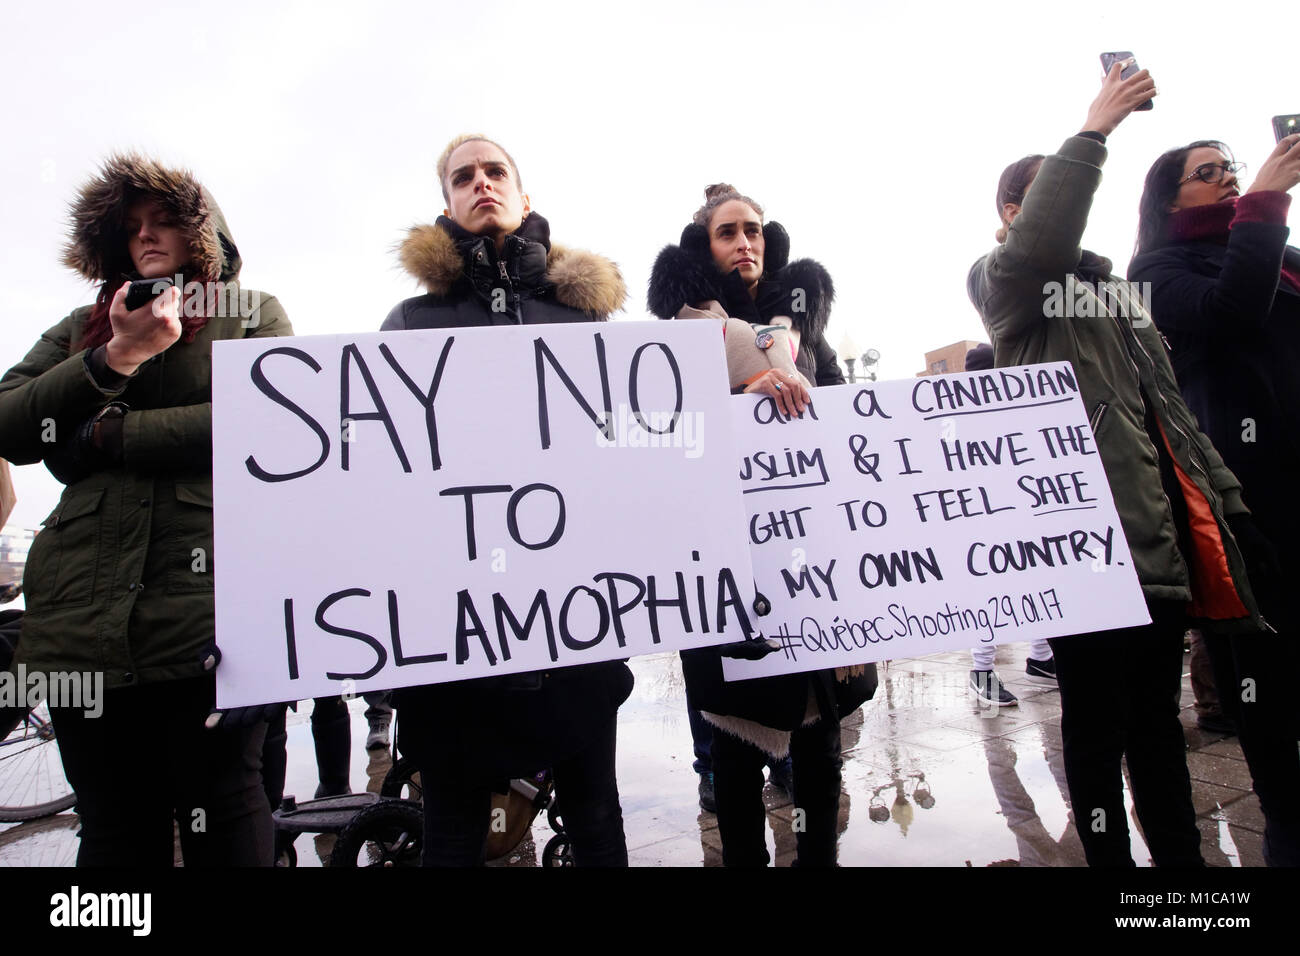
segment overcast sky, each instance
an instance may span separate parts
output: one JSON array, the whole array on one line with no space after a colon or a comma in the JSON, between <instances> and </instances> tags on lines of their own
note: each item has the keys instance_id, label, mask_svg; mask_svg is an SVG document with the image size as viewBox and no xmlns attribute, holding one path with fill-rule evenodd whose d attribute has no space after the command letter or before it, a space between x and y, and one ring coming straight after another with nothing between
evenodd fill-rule
<instances>
[{"instance_id":1,"label":"overcast sky","mask_svg":"<svg viewBox=\"0 0 1300 956\"><path fill-rule=\"evenodd\" d=\"M779 2L288 4L234 0L218 4L168 3L154 20L126 18L126 7L91 2L8 5L0 76L4 215L0 217L0 368L16 363L44 329L92 297L92 289L59 264L68 200L108 152L133 148L193 169L222 205L245 260L244 284L277 295L300 335L375 329L394 303L421 290L396 268L392 247L412 223L432 221L443 207L432 165L445 142L460 131L479 131L502 141L519 162L525 189L560 243L599 251L621 265L632 295L622 319L642 319L649 267L662 244L674 242L711 181L731 181L789 229L793 256L813 256L829 268L839 292L828 337L835 347L848 330L860 349L880 350L882 378L913 376L927 350L985 333L963 290L968 267L993 244L995 179L1007 163L1029 152L1050 152L1081 126L1100 79L1099 52L1132 49L1161 89L1154 111L1129 118L1116 134L1085 242L1124 268L1131 253L1142 177L1159 152L1197 138L1223 138L1254 172L1273 145L1269 117L1300 110L1294 5L1281 3L1097 4L1087 15L1044 3L954 4ZM60 488L40 465L16 469L17 524L33 527L51 510Z\"/></svg>"}]
</instances>

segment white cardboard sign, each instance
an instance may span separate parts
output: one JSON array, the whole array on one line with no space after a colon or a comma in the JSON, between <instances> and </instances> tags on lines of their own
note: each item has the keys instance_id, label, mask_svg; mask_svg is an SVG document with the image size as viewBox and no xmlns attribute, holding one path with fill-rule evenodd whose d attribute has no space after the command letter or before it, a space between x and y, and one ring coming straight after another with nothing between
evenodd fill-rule
<instances>
[{"instance_id":1,"label":"white cardboard sign","mask_svg":"<svg viewBox=\"0 0 1300 956\"><path fill-rule=\"evenodd\" d=\"M726 679L735 680L1136 625L1150 620L1072 368L1066 362L819 389L814 392L813 411L792 422L775 415L771 399L734 398L734 417L756 584L774 607L760 627L783 648L758 661L723 660Z\"/></svg>"},{"instance_id":2,"label":"white cardboard sign","mask_svg":"<svg viewBox=\"0 0 1300 956\"><path fill-rule=\"evenodd\" d=\"M746 541L722 343L714 323L618 322L378 333L217 342L213 352L216 623L223 659L218 671L218 701L223 707L521 672L740 640L752 616L753 580Z\"/></svg>"}]
</instances>

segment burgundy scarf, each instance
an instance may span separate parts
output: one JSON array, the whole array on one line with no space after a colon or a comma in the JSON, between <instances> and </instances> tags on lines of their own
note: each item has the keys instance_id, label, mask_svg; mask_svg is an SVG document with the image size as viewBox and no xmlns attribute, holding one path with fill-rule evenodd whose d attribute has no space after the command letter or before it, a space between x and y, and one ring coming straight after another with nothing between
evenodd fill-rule
<instances>
[{"instance_id":1,"label":"burgundy scarf","mask_svg":"<svg viewBox=\"0 0 1300 956\"><path fill-rule=\"evenodd\" d=\"M1227 245L1230 229L1235 223L1246 222L1285 223L1290 198L1286 193L1259 192L1214 203L1182 209L1170 214L1166 221L1166 235L1170 242L1204 241ZM1295 292L1300 292L1300 272L1288 268L1284 262L1281 271L1282 280Z\"/></svg>"}]
</instances>

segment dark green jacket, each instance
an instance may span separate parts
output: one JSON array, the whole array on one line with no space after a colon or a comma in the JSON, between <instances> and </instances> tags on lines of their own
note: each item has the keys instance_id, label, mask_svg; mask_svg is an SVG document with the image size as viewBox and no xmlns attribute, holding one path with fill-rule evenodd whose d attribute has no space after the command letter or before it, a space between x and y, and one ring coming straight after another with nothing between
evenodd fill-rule
<instances>
[{"instance_id":1,"label":"dark green jacket","mask_svg":"<svg viewBox=\"0 0 1300 956\"><path fill-rule=\"evenodd\" d=\"M24 575L26 610L17 658L31 670L103 670L108 688L200 675L199 650L214 639L211 414L211 347L213 340L292 334L284 311L272 296L257 294L258 313L246 318L237 312L209 319L190 343L179 341L146 364L118 390L103 390L87 371L85 350L73 350L92 308L79 308L43 335L25 357L0 380L0 455L18 464L36 463L109 401L125 402L131 408L124 420L122 465L100 469L68 485L31 546ZM201 230L219 238L227 295L233 288L238 302L238 254L215 203L202 192ZM84 271L91 278L100 279L93 264ZM139 171L127 166L125 177Z\"/></svg>"},{"instance_id":2,"label":"dark green jacket","mask_svg":"<svg viewBox=\"0 0 1300 956\"><path fill-rule=\"evenodd\" d=\"M1194 601L1193 616L1224 621L1258 617L1239 549L1223 517L1246 512L1239 483L1199 427L1182 399L1163 341L1139 297L1111 272L1111 262L1081 249L1081 240L1107 151L1092 138L1074 136L1043 162L1005 241L972 267L967 289L989 332L999 367L1068 360L1072 363L1141 584L1148 598ZM1187 496L1190 508L1207 506L1206 535L1197 535L1199 559L1214 586L1192 588L1193 575L1179 549L1172 511L1162 487L1157 451L1145 426L1145 405L1138 385L1152 401L1155 418L1164 431L1173 460L1200 493Z\"/></svg>"}]
</instances>

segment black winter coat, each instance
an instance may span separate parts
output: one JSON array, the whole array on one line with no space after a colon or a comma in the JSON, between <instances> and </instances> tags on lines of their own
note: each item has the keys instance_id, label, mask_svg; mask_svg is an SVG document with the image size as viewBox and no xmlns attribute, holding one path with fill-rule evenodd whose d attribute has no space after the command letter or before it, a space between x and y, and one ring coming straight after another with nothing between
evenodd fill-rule
<instances>
[{"instance_id":1,"label":"black winter coat","mask_svg":"<svg viewBox=\"0 0 1300 956\"><path fill-rule=\"evenodd\" d=\"M811 258L789 262L789 237L778 222L768 222L763 228L765 243L765 268L756 299L749 296L737 271L725 276L718 270L710 255L707 232L703 226L692 224L683 229L680 246L666 246L656 259L649 284L648 303L651 313L662 319L673 319L683 306L714 300L723 306L730 317L742 318L756 325L769 325L774 316L789 316L801 337L795 368L815 385L845 384L842 371L824 333L834 295L833 283L827 270Z\"/></svg>"},{"instance_id":2,"label":"black winter coat","mask_svg":"<svg viewBox=\"0 0 1300 956\"><path fill-rule=\"evenodd\" d=\"M706 229L692 223L683 232L680 246L666 246L655 260L649 286L648 302L651 312L664 320L674 318L683 306L714 300L721 304L730 316L765 325L776 315L788 315L802 335L795 367L817 386L845 383L833 349L826 343L824 332L834 294L832 280L825 268L810 258L789 262L789 237L777 222L764 225L765 269L756 297L751 299L737 271L724 276L712 262ZM811 695L821 716L843 718L873 696L878 682L875 664L866 665L864 673L845 682L836 680L834 669L732 682L724 681L719 647L681 652L689 708L739 718L788 732L803 725ZM794 301L802 301L804 309L791 307Z\"/></svg>"},{"instance_id":3,"label":"black winter coat","mask_svg":"<svg viewBox=\"0 0 1300 956\"><path fill-rule=\"evenodd\" d=\"M1142 254L1132 261L1128 275L1134 282L1149 283L1153 321L1170 342L1172 364L1185 400L1227 465L1242 483L1243 500L1254 514L1257 526L1276 544L1291 567L1300 566L1300 559L1292 556L1300 527L1295 498L1300 462L1300 297L1280 276L1281 264L1300 274L1300 249L1286 246L1287 226L1262 222L1238 222L1231 227L1226 245L1208 241L1174 243Z\"/></svg>"},{"instance_id":4,"label":"black winter coat","mask_svg":"<svg viewBox=\"0 0 1300 956\"><path fill-rule=\"evenodd\" d=\"M632 692L633 676L624 661L610 661L557 669L401 689L394 693L399 713L399 747L423 767L443 762L475 764L486 778L503 780L530 775L580 751ZM547 221L534 212L506 239L499 258L493 241L468 232L443 216L433 225L415 226L398 250L402 265L426 286L427 294L399 302L383 323L382 330L425 329L606 320L626 299L625 287L617 266L598 255L551 245Z\"/></svg>"}]
</instances>

